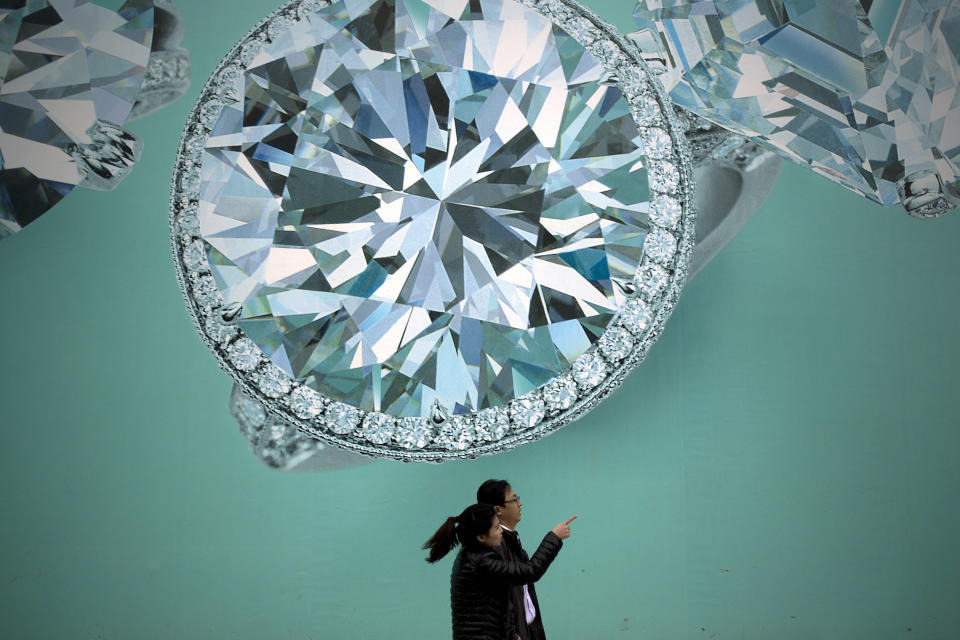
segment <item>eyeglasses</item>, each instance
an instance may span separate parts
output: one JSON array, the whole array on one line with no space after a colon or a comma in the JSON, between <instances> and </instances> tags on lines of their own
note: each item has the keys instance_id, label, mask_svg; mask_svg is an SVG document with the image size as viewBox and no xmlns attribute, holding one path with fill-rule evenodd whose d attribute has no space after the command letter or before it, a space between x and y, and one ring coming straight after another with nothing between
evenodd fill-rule
<instances>
[{"instance_id":1,"label":"eyeglasses","mask_svg":"<svg viewBox=\"0 0 960 640\"><path fill-rule=\"evenodd\" d=\"M504 501L504 505L508 504L510 503L519 502L520 499L518 495L514 495L516 496L512 499Z\"/></svg>"}]
</instances>

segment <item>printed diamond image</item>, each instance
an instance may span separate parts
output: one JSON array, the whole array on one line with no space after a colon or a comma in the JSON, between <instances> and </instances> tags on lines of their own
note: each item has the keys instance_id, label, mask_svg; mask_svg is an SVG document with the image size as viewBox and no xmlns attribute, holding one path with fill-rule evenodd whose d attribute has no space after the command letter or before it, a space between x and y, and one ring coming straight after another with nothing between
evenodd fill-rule
<instances>
[{"instance_id":1,"label":"printed diamond image","mask_svg":"<svg viewBox=\"0 0 960 640\"><path fill-rule=\"evenodd\" d=\"M128 0L116 11L86 0L45 1L21 0L0 5L0 240L42 215L79 184L84 177L70 149L91 144L99 137L98 121L111 130L124 124L131 113L145 75L154 32L154 9L152 0Z\"/></svg>"},{"instance_id":2,"label":"printed diamond image","mask_svg":"<svg viewBox=\"0 0 960 640\"><path fill-rule=\"evenodd\" d=\"M769 143L784 156L886 206L901 202L901 192L933 191L921 204L941 194L949 208L960 206L960 31L960 0L922 0L879 2L852 0L693 1L689 0L642 0L636 10L637 40L645 50L657 49L665 55L668 69L662 79L674 102L720 125Z\"/></svg>"},{"instance_id":3,"label":"printed diamond image","mask_svg":"<svg viewBox=\"0 0 960 640\"><path fill-rule=\"evenodd\" d=\"M632 281L642 257L649 221L649 193L640 135L625 98L595 58L550 20L512 0L349 0L322 8L249 56L248 68L236 84L241 103L225 107L210 133L201 163L199 221L213 275L226 305L242 305L238 326L276 365L335 401L396 416L427 416L436 402L452 415L499 406L546 383L565 370L596 342L626 301L623 285Z\"/></svg>"}]
</instances>

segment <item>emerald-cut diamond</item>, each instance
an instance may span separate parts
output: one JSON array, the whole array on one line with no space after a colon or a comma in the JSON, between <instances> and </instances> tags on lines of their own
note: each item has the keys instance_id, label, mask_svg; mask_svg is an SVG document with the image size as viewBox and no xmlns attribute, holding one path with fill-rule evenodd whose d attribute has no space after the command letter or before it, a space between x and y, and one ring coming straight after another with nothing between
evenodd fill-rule
<instances>
[{"instance_id":1,"label":"emerald-cut diamond","mask_svg":"<svg viewBox=\"0 0 960 640\"><path fill-rule=\"evenodd\" d=\"M575 39L537 11L511 0L350 0L321 7L301 21L268 32L272 42L241 49L248 67L234 89L243 100L224 108L209 135L201 158L199 220L212 272L225 305L243 305L237 325L277 366L329 398L361 409L399 417L429 417L436 404L453 416L508 404L564 372L597 341L625 303L624 287L634 280L649 229L649 198L641 135L620 87L606 80L609 71ZM361 434L372 443L386 442L390 431L376 418L367 418ZM652 145L665 156L671 152L670 139L655 131ZM671 164L662 191L676 189L679 174Z\"/></svg>"},{"instance_id":2,"label":"emerald-cut diamond","mask_svg":"<svg viewBox=\"0 0 960 640\"><path fill-rule=\"evenodd\" d=\"M668 69L662 79L674 103L731 130L769 144L786 157L886 206L900 202L914 215L932 215L960 205L960 33L960 0L873 1L861 0L745 0L642 0L634 13L639 30L634 38L646 52L664 57Z\"/></svg>"},{"instance_id":3,"label":"emerald-cut diamond","mask_svg":"<svg viewBox=\"0 0 960 640\"><path fill-rule=\"evenodd\" d=\"M94 144L98 123L120 127L129 118L144 79L154 33L154 9L152 0L129 0L115 11L86 0L22 0L0 4L0 240L42 215L81 182L85 175L75 156L75 149Z\"/></svg>"}]
</instances>

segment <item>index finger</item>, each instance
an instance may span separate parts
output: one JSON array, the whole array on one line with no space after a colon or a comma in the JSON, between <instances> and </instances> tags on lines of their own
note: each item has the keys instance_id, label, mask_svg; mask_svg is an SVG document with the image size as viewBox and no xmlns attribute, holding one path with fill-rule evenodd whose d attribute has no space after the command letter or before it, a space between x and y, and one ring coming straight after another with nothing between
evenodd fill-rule
<instances>
[{"instance_id":1,"label":"index finger","mask_svg":"<svg viewBox=\"0 0 960 640\"><path fill-rule=\"evenodd\" d=\"M575 515L573 516L564 522L565 525L568 525L579 516Z\"/></svg>"}]
</instances>

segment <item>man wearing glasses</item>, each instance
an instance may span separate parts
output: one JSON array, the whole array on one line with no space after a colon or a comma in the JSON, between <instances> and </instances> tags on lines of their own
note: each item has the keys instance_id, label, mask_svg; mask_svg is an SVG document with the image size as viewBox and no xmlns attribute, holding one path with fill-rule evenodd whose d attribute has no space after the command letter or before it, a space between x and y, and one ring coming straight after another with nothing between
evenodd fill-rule
<instances>
[{"instance_id":1,"label":"man wearing glasses","mask_svg":"<svg viewBox=\"0 0 960 640\"><path fill-rule=\"evenodd\" d=\"M523 549L515 529L521 518L522 503L507 481L490 479L483 483L477 491L477 502L492 505L497 513L503 533L500 551L507 560L528 561L528 555ZM511 587L510 600L510 610L514 618L514 625L521 640L546 640L534 584Z\"/></svg>"}]
</instances>

